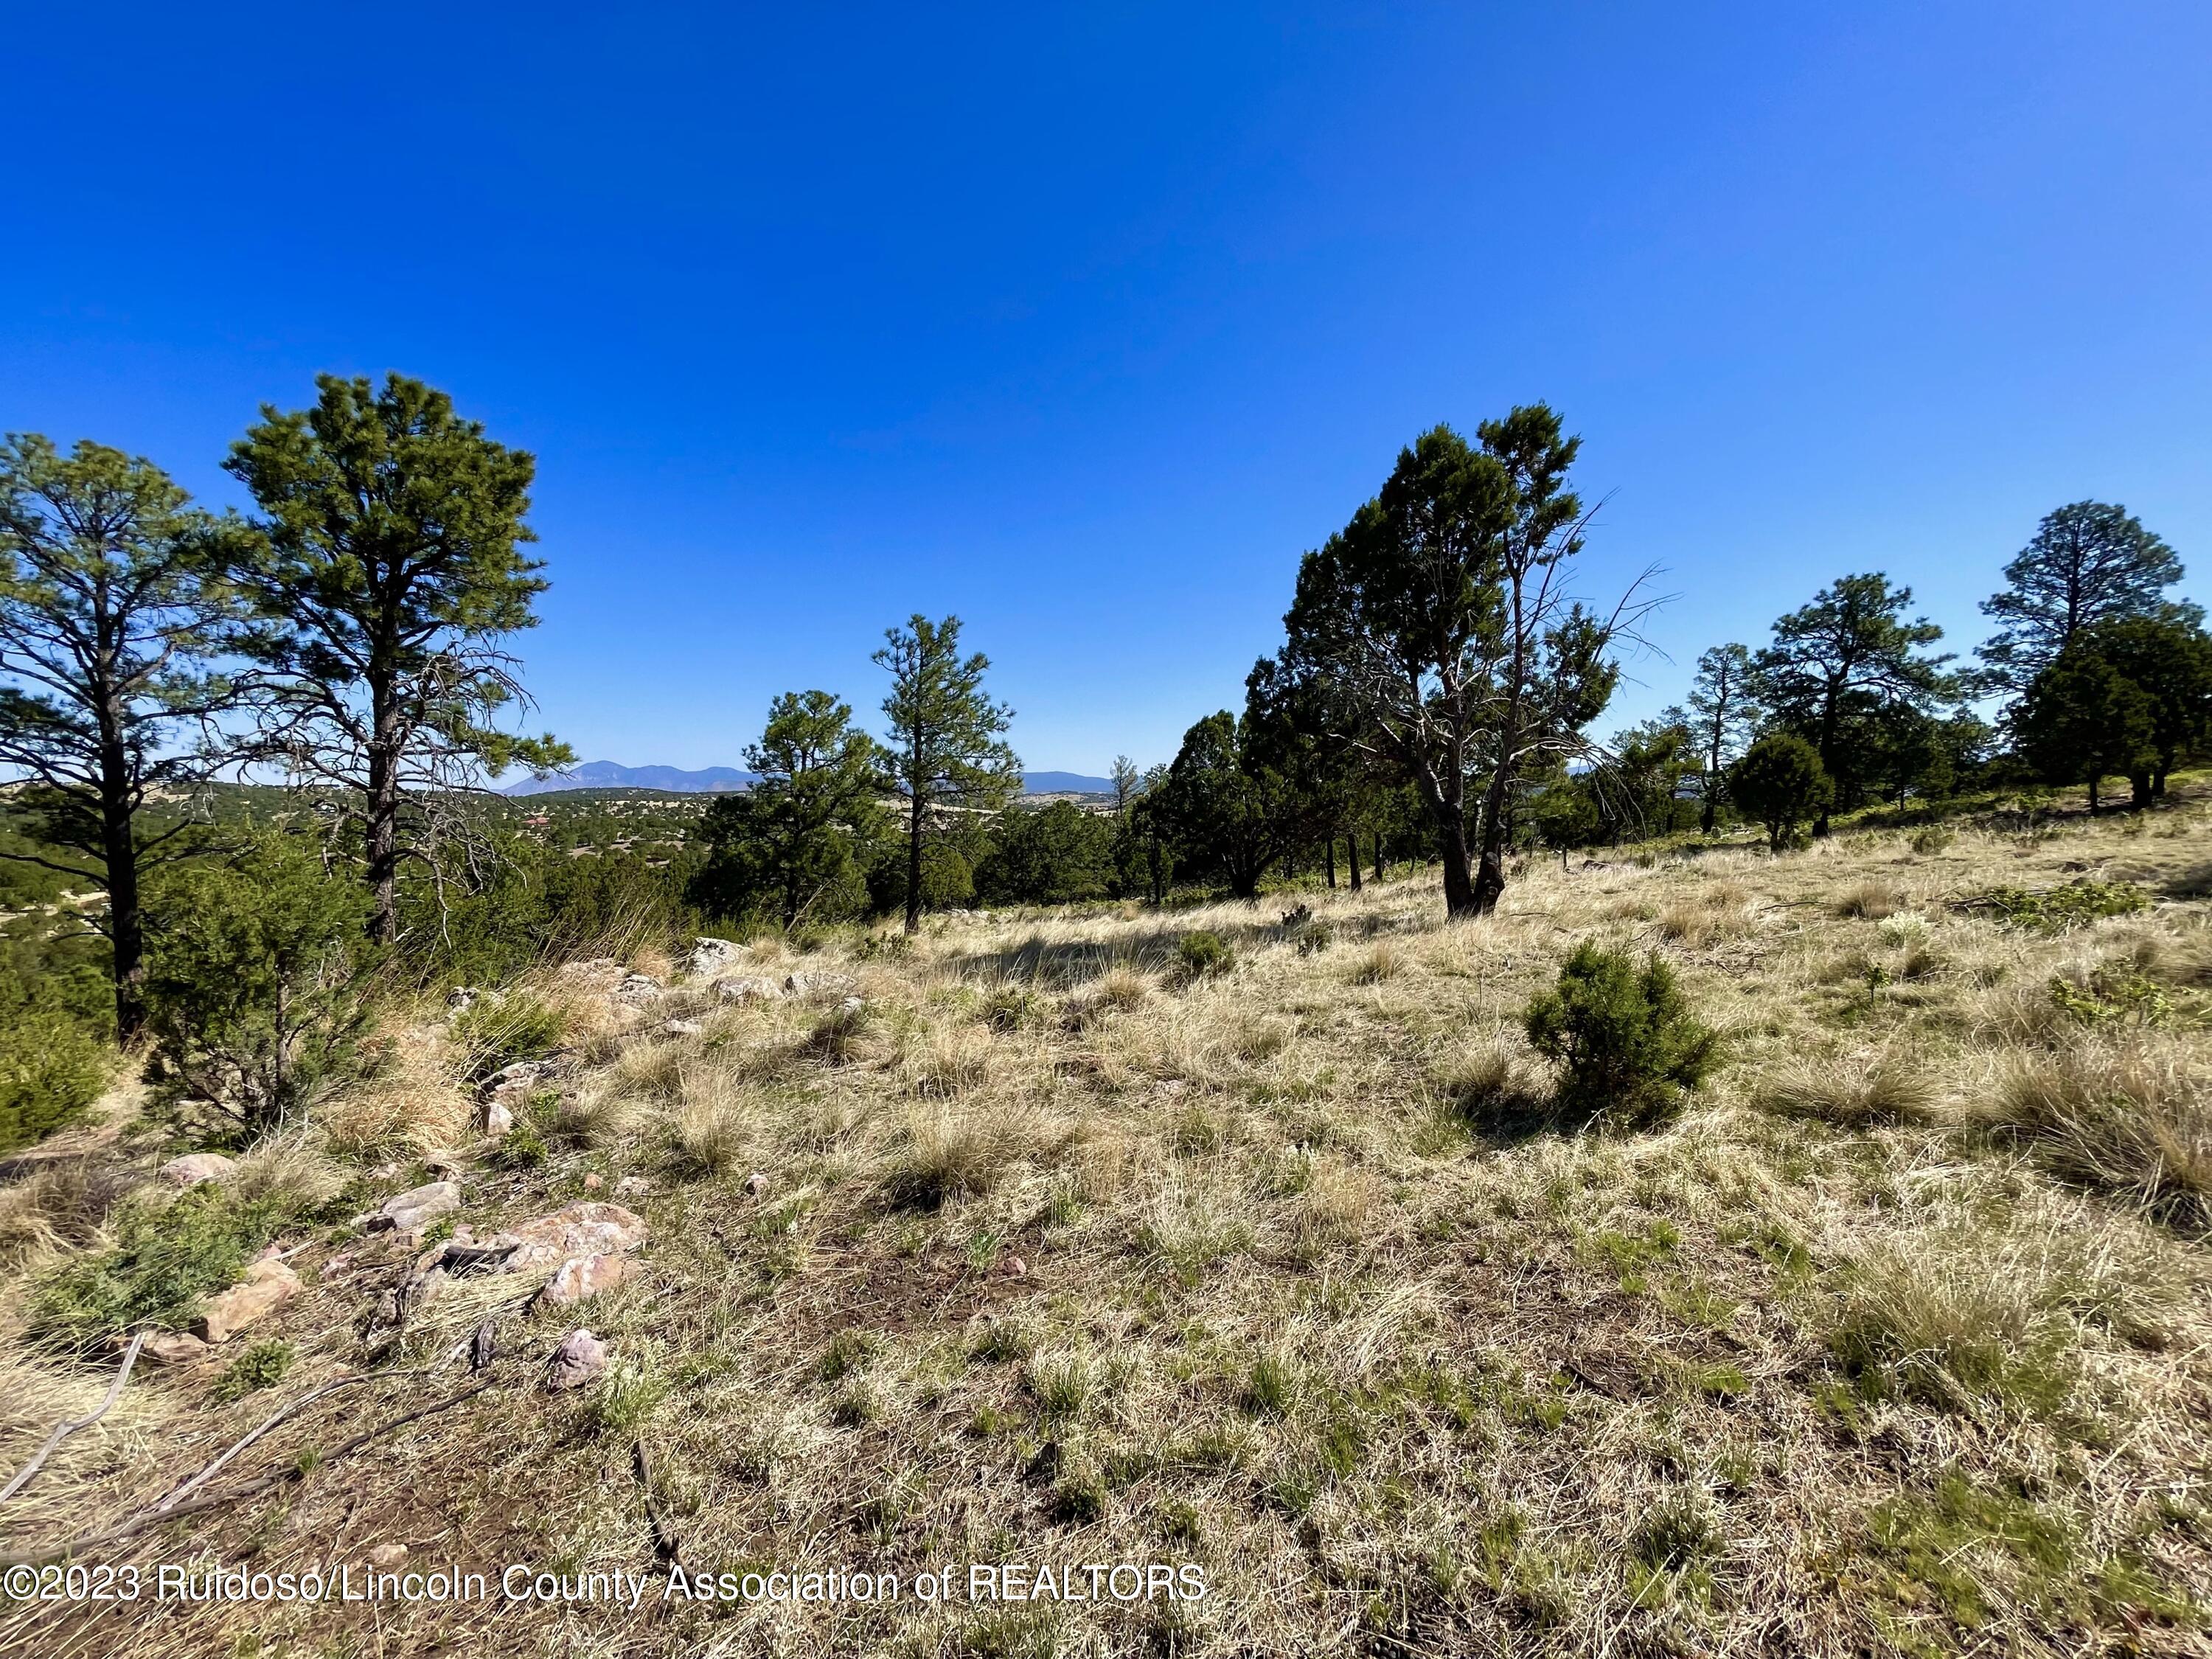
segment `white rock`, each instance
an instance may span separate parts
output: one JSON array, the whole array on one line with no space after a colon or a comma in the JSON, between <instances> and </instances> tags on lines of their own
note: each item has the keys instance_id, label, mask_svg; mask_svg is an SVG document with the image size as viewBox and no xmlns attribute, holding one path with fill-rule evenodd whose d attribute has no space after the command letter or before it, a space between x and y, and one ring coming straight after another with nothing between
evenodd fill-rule
<instances>
[{"instance_id":1,"label":"white rock","mask_svg":"<svg viewBox=\"0 0 2212 1659\"><path fill-rule=\"evenodd\" d=\"M659 1035L672 1038L693 1037L702 1035L703 1028L698 1021L674 1018L663 1022L655 1029Z\"/></svg>"},{"instance_id":2,"label":"white rock","mask_svg":"<svg viewBox=\"0 0 2212 1659\"><path fill-rule=\"evenodd\" d=\"M369 1223L372 1230L389 1229L404 1232L418 1231L432 1221L460 1207L461 1195L459 1183L442 1180L419 1187L389 1198Z\"/></svg>"},{"instance_id":3,"label":"white rock","mask_svg":"<svg viewBox=\"0 0 2212 1659\"><path fill-rule=\"evenodd\" d=\"M749 1176L744 1184L746 1192L755 1199L763 1198L770 1188L769 1179L763 1172L756 1171Z\"/></svg>"},{"instance_id":4,"label":"white rock","mask_svg":"<svg viewBox=\"0 0 2212 1659\"><path fill-rule=\"evenodd\" d=\"M605 1346L590 1331L580 1328L569 1333L556 1349L548 1367L546 1387L550 1391L564 1391L585 1387L604 1371L608 1362Z\"/></svg>"},{"instance_id":5,"label":"white rock","mask_svg":"<svg viewBox=\"0 0 2212 1659\"><path fill-rule=\"evenodd\" d=\"M393 1542L374 1546L366 1552L364 1559L371 1567L387 1570L397 1567L408 1559L410 1553L409 1547L403 1543Z\"/></svg>"},{"instance_id":6,"label":"white rock","mask_svg":"<svg viewBox=\"0 0 2212 1659\"><path fill-rule=\"evenodd\" d=\"M649 975L640 973L631 973L622 981L612 994L615 1000L626 1006L642 1007L659 999L664 994L664 988L659 981Z\"/></svg>"},{"instance_id":7,"label":"white rock","mask_svg":"<svg viewBox=\"0 0 2212 1659\"><path fill-rule=\"evenodd\" d=\"M565 1260L540 1291L538 1298L544 1306L566 1306L576 1304L623 1282L629 1263L617 1254L586 1254Z\"/></svg>"},{"instance_id":8,"label":"white rock","mask_svg":"<svg viewBox=\"0 0 2212 1659\"><path fill-rule=\"evenodd\" d=\"M487 1135L494 1137L504 1137L512 1130L514 1120L513 1112L503 1101L493 1101L486 1106L484 1115L484 1129Z\"/></svg>"},{"instance_id":9,"label":"white rock","mask_svg":"<svg viewBox=\"0 0 2212 1659\"><path fill-rule=\"evenodd\" d=\"M235 1168L234 1160L218 1153L201 1152L181 1156L161 1165L157 1172L158 1178L169 1185L187 1188L202 1183L218 1180Z\"/></svg>"},{"instance_id":10,"label":"white rock","mask_svg":"<svg viewBox=\"0 0 2212 1659\"><path fill-rule=\"evenodd\" d=\"M714 980L751 955L749 947L726 939L699 937L686 958L684 970L690 977Z\"/></svg>"}]
</instances>

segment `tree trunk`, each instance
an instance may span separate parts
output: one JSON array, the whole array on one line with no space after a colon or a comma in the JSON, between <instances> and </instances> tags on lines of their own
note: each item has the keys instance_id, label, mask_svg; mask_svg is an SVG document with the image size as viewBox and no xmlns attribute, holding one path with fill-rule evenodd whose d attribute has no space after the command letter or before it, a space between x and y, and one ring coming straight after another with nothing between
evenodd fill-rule
<instances>
[{"instance_id":1,"label":"tree trunk","mask_svg":"<svg viewBox=\"0 0 2212 1659\"><path fill-rule=\"evenodd\" d=\"M1462 817L1456 814L1440 813L1438 825L1440 850L1448 916L1454 919L1480 915L1476 884L1470 869L1470 854Z\"/></svg>"},{"instance_id":2,"label":"tree trunk","mask_svg":"<svg viewBox=\"0 0 2212 1659\"><path fill-rule=\"evenodd\" d=\"M114 998L118 1041L126 1045L144 1024L143 986L146 975L141 900L131 806L128 793L127 761L119 744L102 749L102 846L113 962Z\"/></svg>"},{"instance_id":3,"label":"tree trunk","mask_svg":"<svg viewBox=\"0 0 2212 1659\"><path fill-rule=\"evenodd\" d=\"M374 942L390 947L397 942L396 878L398 859L397 821L398 805L397 757L392 744L380 736L369 748L365 844L368 881L373 899L368 933Z\"/></svg>"},{"instance_id":4,"label":"tree trunk","mask_svg":"<svg viewBox=\"0 0 2212 1659\"><path fill-rule=\"evenodd\" d=\"M1510 787L1509 769L1502 761L1495 769L1486 791L1482 811L1480 860L1474 877L1473 893L1475 914L1486 915L1493 910L1506 884L1503 869L1505 833L1504 806Z\"/></svg>"},{"instance_id":5,"label":"tree trunk","mask_svg":"<svg viewBox=\"0 0 2212 1659\"><path fill-rule=\"evenodd\" d=\"M1357 836L1356 832L1348 832L1346 836L1348 857L1347 865L1351 890L1355 893L1362 891L1362 878Z\"/></svg>"},{"instance_id":6,"label":"tree trunk","mask_svg":"<svg viewBox=\"0 0 2212 1659\"><path fill-rule=\"evenodd\" d=\"M1701 834L1709 837L1714 833L1717 810L1713 793L1709 787L1703 803L1701 813Z\"/></svg>"},{"instance_id":7,"label":"tree trunk","mask_svg":"<svg viewBox=\"0 0 2212 1659\"><path fill-rule=\"evenodd\" d=\"M2087 787L2089 811L2094 817L2099 811L2099 792L2100 779L2093 775L2088 781Z\"/></svg>"},{"instance_id":8,"label":"tree trunk","mask_svg":"<svg viewBox=\"0 0 2212 1659\"><path fill-rule=\"evenodd\" d=\"M1325 838L1327 888L1333 892L1336 888L1336 851L1333 832Z\"/></svg>"},{"instance_id":9,"label":"tree trunk","mask_svg":"<svg viewBox=\"0 0 2212 1659\"><path fill-rule=\"evenodd\" d=\"M2139 811L2147 809L2151 803L2154 793L2151 774L2147 771L2137 771L2129 774L2131 793L2131 808Z\"/></svg>"},{"instance_id":10,"label":"tree trunk","mask_svg":"<svg viewBox=\"0 0 2212 1659\"><path fill-rule=\"evenodd\" d=\"M1373 872L1375 880L1379 883L1384 880L1386 876L1385 851L1385 842L1383 832L1378 830L1376 834Z\"/></svg>"},{"instance_id":11,"label":"tree trunk","mask_svg":"<svg viewBox=\"0 0 2212 1659\"><path fill-rule=\"evenodd\" d=\"M925 803L918 787L913 794L910 810L904 932L908 935L917 933L921 908L921 871Z\"/></svg>"}]
</instances>

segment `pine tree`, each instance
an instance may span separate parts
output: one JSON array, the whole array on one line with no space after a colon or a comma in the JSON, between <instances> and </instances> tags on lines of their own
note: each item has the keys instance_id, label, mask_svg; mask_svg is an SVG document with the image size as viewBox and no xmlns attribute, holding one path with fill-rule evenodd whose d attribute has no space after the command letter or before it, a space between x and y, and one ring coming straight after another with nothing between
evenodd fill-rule
<instances>
[{"instance_id":1,"label":"pine tree","mask_svg":"<svg viewBox=\"0 0 2212 1659\"><path fill-rule=\"evenodd\" d=\"M906 629L886 630L886 645L872 658L892 676L892 690L882 705L890 727L889 776L905 808L907 849L905 930L915 933L922 909L924 849L939 819L949 812L1000 811L1021 787L1020 763L1003 738L1013 717L1012 709L990 700L981 687L989 660L979 652L963 659L957 650L961 621L954 616L935 623L915 613Z\"/></svg>"},{"instance_id":2,"label":"pine tree","mask_svg":"<svg viewBox=\"0 0 2212 1659\"><path fill-rule=\"evenodd\" d=\"M2118 505L2086 501L2060 507L2043 519L2033 540L2003 569L2008 586L1980 606L2002 626L1979 653L2004 683L2022 690L2039 672L2051 665L2080 630L2104 621L2165 614L2164 590L2182 580L2184 569L2172 549ZM2172 607L2174 619L2188 626L2202 621L2201 609L2185 605Z\"/></svg>"}]
</instances>

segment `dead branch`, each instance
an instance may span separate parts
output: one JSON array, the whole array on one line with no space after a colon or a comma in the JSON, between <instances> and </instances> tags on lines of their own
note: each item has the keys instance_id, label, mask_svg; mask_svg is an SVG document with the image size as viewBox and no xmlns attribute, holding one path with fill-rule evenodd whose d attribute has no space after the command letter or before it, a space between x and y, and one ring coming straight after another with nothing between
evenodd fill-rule
<instances>
[{"instance_id":1,"label":"dead branch","mask_svg":"<svg viewBox=\"0 0 2212 1659\"><path fill-rule=\"evenodd\" d=\"M134 1367L148 1334L143 1327L131 1339L118 1373L100 1405L86 1416L58 1423L39 1450L0 1492L0 1504L4 1504L27 1486L54 1450L71 1435L100 1421L116 1402Z\"/></svg>"}]
</instances>

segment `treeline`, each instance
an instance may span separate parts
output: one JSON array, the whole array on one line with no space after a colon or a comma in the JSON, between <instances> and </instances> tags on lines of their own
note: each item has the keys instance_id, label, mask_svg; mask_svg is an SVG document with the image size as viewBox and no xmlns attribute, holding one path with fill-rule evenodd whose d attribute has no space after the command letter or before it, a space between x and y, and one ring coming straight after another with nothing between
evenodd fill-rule
<instances>
[{"instance_id":1,"label":"treeline","mask_svg":"<svg viewBox=\"0 0 2212 1659\"><path fill-rule=\"evenodd\" d=\"M83 1103L104 1073L103 1044L144 1042L158 1097L266 1127L356 1062L375 999L392 986L498 979L546 956L690 927L799 929L963 905L1170 898L1189 890L1253 896L1272 881L1360 882L1397 861L1435 861L1451 915L1481 915L1498 902L1516 853L1755 822L1777 848L1869 801L1937 802L1970 786L2130 781L2131 806L2152 804L2212 727L2212 654L2197 609L2167 597L2183 571L2173 551L2119 507L2083 501L2050 514L1985 606L1999 631L1964 665L1884 573L1844 575L1774 623L1769 641L1706 650L1682 705L1607 739L1595 736L1655 599L1644 580L1601 602L1577 591L1590 514L1570 483L1580 445L1542 404L1480 423L1472 441L1440 425L1403 451L1376 494L1297 566L1280 650L1254 665L1243 706L1196 721L1164 767L1115 763L1113 808L1023 805L1009 723L956 618L916 616L884 635L880 736L825 690L780 696L744 759L761 781L676 828L595 813L527 834L483 783L517 764L546 773L574 762L563 744L507 730L527 702L513 645L546 585L528 550L532 457L493 441L434 389L394 374L380 384L323 377L307 410L263 409L224 463L253 500L247 514L202 510L155 464L100 445L16 435L0 447L0 763L11 772L0 840L9 919L0 957L0 1145L32 1137ZM240 780L288 783L281 810L256 811Z\"/></svg>"}]
</instances>

